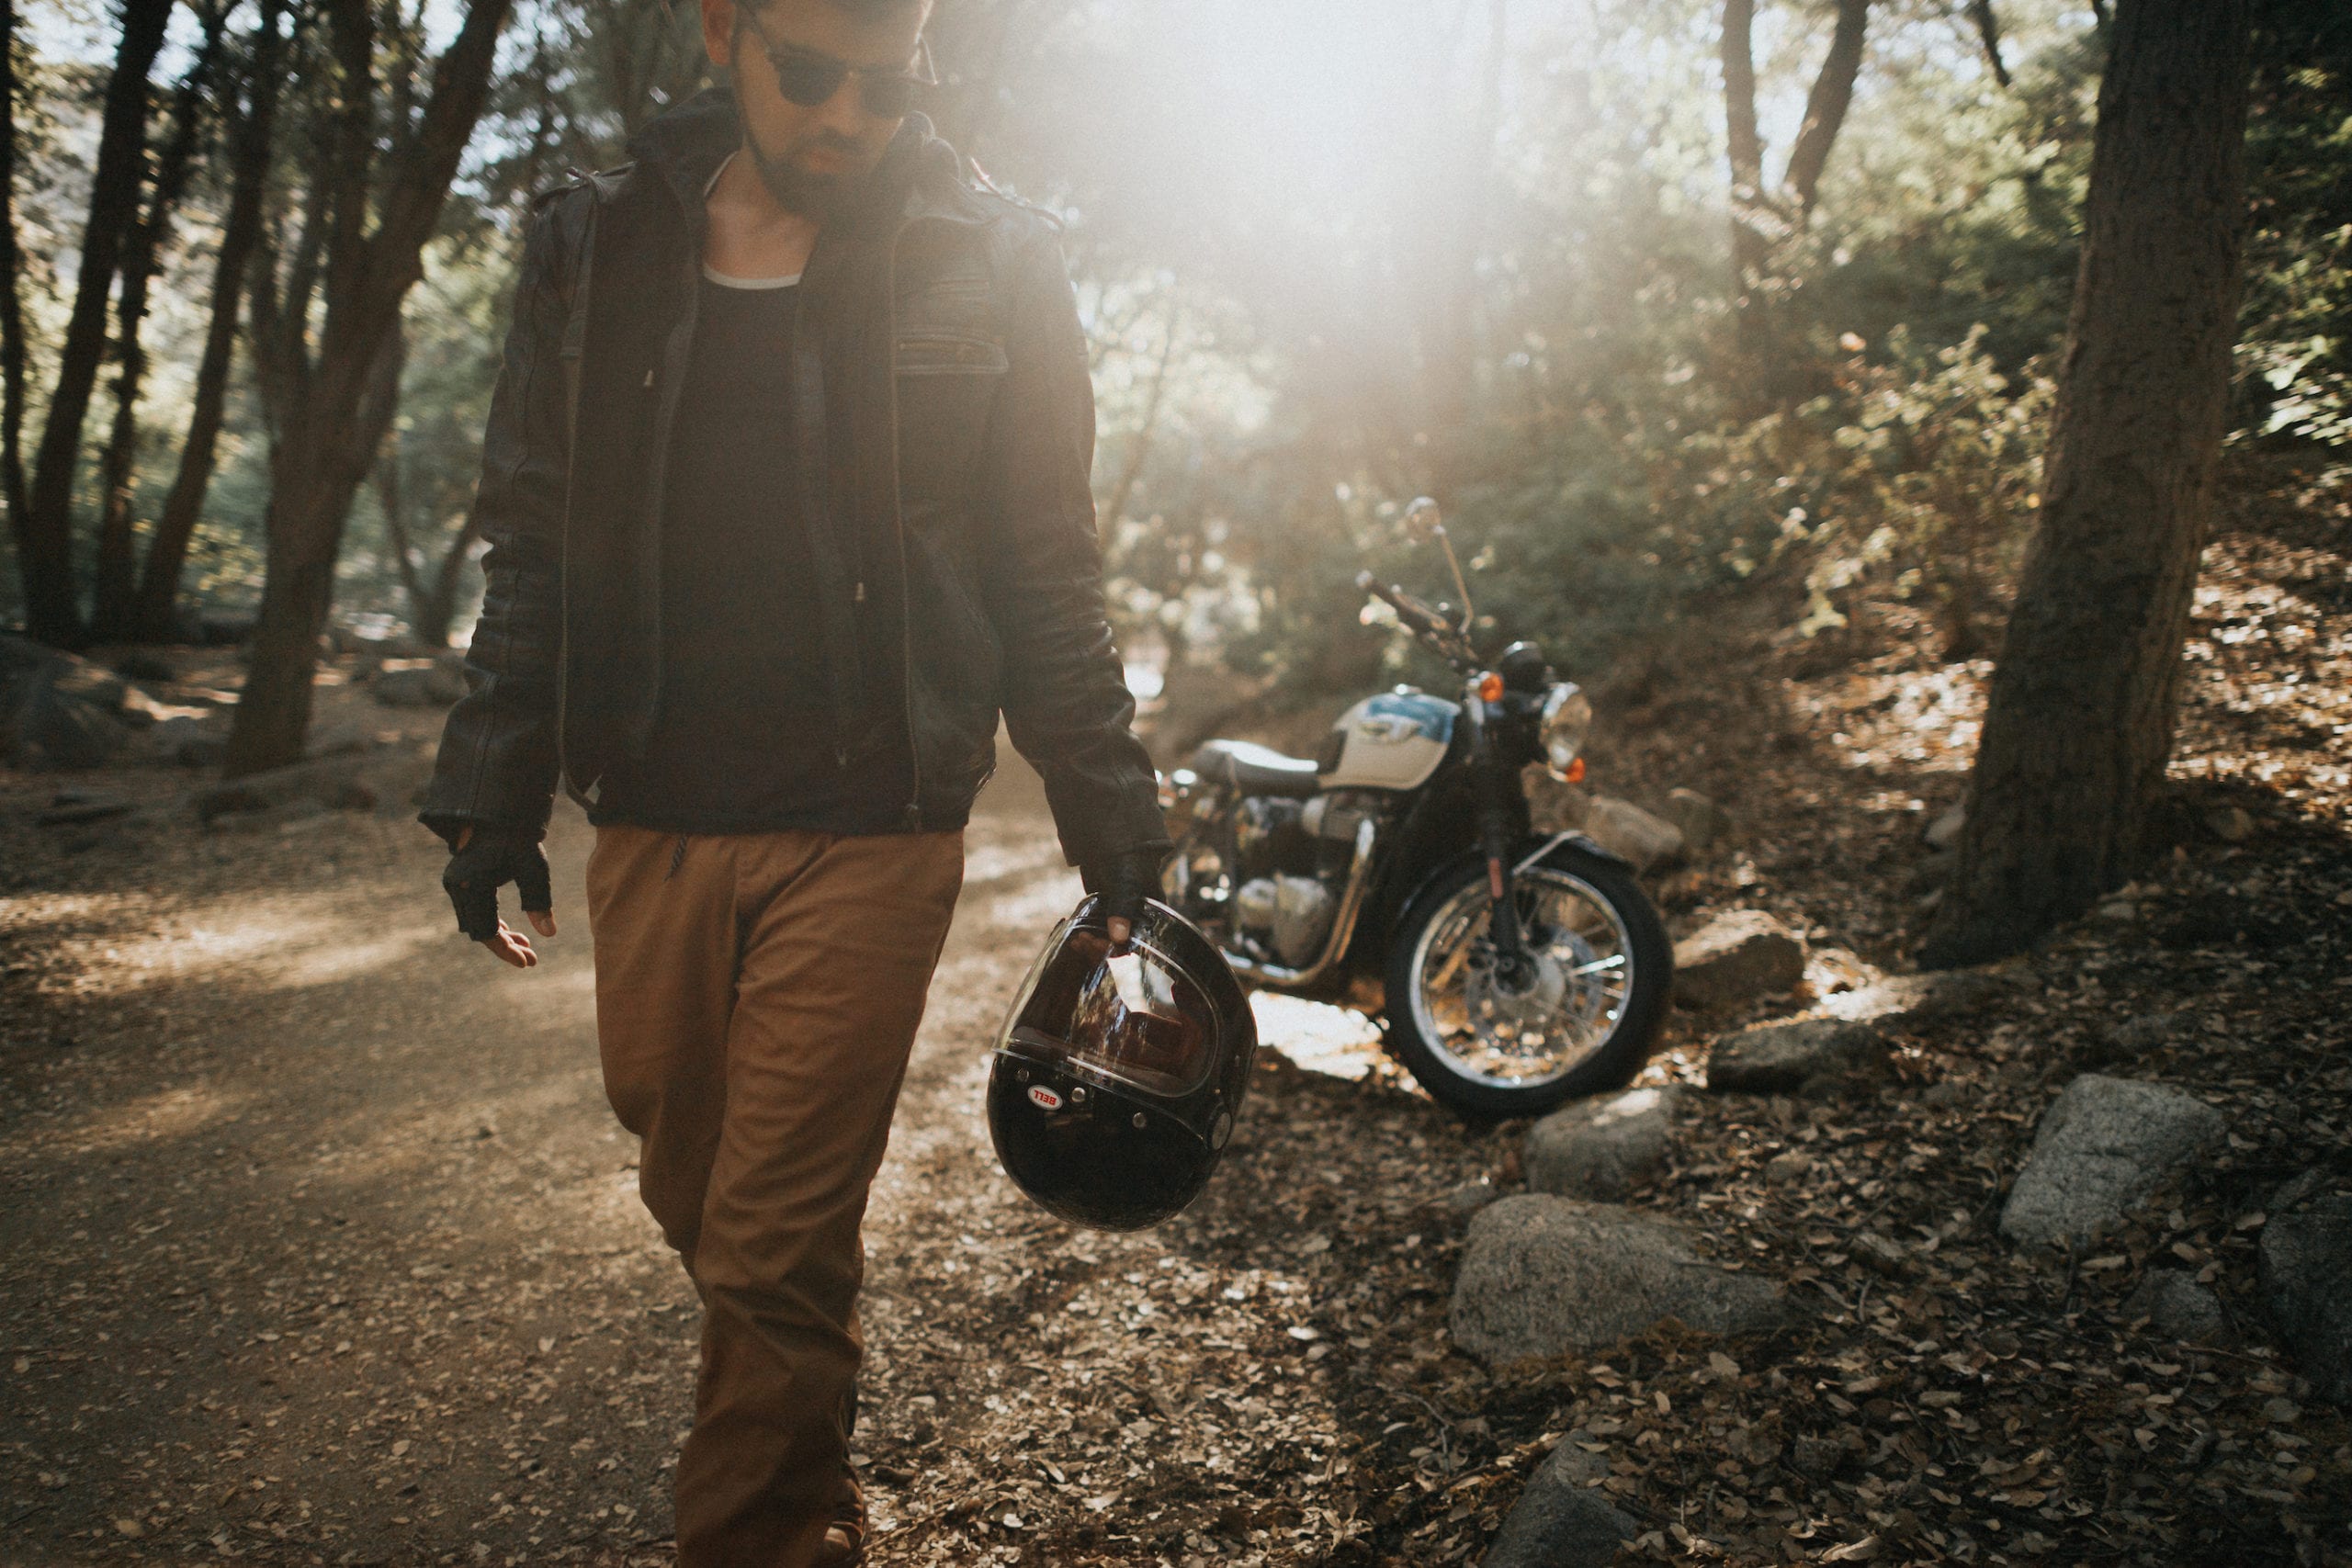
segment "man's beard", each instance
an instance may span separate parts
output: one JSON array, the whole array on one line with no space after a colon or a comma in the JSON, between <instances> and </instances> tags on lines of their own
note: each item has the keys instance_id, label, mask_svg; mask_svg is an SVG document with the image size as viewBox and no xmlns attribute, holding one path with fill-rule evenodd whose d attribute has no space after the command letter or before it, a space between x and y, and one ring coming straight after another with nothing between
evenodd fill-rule
<instances>
[{"instance_id":1,"label":"man's beard","mask_svg":"<svg viewBox=\"0 0 2352 1568\"><path fill-rule=\"evenodd\" d=\"M773 159L747 131L744 143L758 175L779 205L786 210L826 222L838 215L852 201L861 179L854 175L820 175L798 168L787 159Z\"/></svg>"}]
</instances>

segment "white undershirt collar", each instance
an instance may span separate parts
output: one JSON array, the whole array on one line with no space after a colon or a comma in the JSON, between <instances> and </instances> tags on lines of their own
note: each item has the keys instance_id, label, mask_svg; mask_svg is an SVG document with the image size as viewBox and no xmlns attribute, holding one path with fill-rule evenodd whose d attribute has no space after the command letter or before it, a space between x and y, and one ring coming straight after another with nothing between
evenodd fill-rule
<instances>
[{"instance_id":1,"label":"white undershirt collar","mask_svg":"<svg viewBox=\"0 0 2352 1568\"><path fill-rule=\"evenodd\" d=\"M801 279L800 272L782 276L760 277L741 277L722 274L705 262L701 267L704 279L719 286L741 290L772 290L796 286ZM704 186L703 195L707 198L736 153L731 152L717 167Z\"/></svg>"}]
</instances>

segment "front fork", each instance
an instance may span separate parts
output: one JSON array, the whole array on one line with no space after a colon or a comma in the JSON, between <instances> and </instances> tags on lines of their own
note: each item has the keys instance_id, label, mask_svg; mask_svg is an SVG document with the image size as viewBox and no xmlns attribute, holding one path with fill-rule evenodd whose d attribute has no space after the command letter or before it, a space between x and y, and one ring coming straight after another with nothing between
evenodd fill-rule
<instances>
[{"instance_id":1,"label":"front fork","mask_svg":"<svg viewBox=\"0 0 2352 1568\"><path fill-rule=\"evenodd\" d=\"M1486 861L1490 905L1488 937L1495 952L1498 976L1512 976L1526 968L1529 960L1512 887L1513 852L1521 829L1522 807L1517 773L1495 756L1489 703L1473 687L1463 706L1472 724L1471 764L1476 785L1479 843Z\"/></svg>"}]
</instances>

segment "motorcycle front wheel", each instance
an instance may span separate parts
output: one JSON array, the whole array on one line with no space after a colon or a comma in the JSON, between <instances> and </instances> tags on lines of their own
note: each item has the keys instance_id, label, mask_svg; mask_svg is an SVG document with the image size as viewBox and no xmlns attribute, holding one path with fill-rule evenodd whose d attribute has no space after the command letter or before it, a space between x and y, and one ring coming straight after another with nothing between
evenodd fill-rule
<instances>
[{"instance_id":1,"label":"motorcycle front wheel","mask_svg":"<svg viewBox=\"0 0 2352 1568\"><path fill-rule=\"evenodd\" d=\"M1385 981L1390 1050L1435 1100L1464 1114L1494 1119L1541 1115L1573 1099L1624 1086L1645 1064L1665 1012L1672 969L1672 948L1656 908L1628 869L1569 844L1515 876L1512 889L1526 954L1517 964L1501 964L1490 937L1491 903L1485 863L1470 856L1438 874L1408 906L1391 938Z\"/></svg>"}]
</instances>

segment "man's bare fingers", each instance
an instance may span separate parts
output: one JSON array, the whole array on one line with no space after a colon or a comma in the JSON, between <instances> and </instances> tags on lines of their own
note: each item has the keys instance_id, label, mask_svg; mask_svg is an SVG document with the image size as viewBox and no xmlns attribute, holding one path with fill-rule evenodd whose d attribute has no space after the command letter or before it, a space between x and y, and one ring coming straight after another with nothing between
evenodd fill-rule
<instances>
[{"instance_id":1,"label":"man's bare fingers","mask_svg":"<svg viewBox=\"0 0 2352 1568\"><path fill-rule=\"evenodd\" d=\"M551 910L542 911L526 911L524 912L534 931L543 937L553 938L557 933L557 923Z\"/></svg>"},{"instance_id":2,"label":"man's bare fingers","mask_svg":"<svg viewBox=\"0 0 2352 1568\"><path fill-rule=\"evenodd\" d=\"M527 968L537 965L538 959L527 939L514 931L502 920L494 937L481 940L480 943L503 962L518 968Z\"/></svg>"},{"instance_id":3,"label":"man's bare fingers","mask_svg":"<svg viewBox=\"0 0 2352 1568\"><path fill-rule=\"evenodd\" d=\"M1114 916L1107 919L1106 925L1107 934L1113 946L1123 953L1126 950L1132 938L1133 921L1125 917Z\"/></svg>"}]
</instances>

